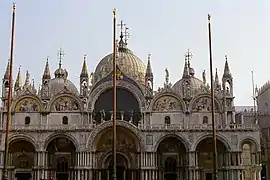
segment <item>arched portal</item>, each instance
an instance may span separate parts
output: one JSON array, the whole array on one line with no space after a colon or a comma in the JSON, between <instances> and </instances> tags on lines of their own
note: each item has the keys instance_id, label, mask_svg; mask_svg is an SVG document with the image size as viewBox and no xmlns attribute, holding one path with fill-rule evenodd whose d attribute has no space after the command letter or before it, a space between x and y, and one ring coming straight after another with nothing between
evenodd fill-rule
<instances>
[{"instance_id":1,"label":"arched portal","mask_svg":"<svg viewBox=\"0 0 270 180\"><path fill-rule=\"evenodd\" d=\"M23 140L19 139L21 140L16 140L12 141L9 145L10 161L8 162L12 163L8 165L14 166L19 171L16 171L16 175L15 175L18 180L30 180L31 177L32 167L35 166L34 162L35 156L35 152L36 152L35 148L33 144L25 140Z\"/></svg>"},{"instance_id":2,"label":"arched portal","mask_svg":"<svg viewBox=\"0 0 270 180\"><path fill-rule=\"evenodd\" d=\"M50 169L51 174L50 175L51 177L55 177L59 180L65 180L69 178L69 176L73 176L73 169L75 165L75 161L76 153L75 155L76 149L76 148L72 141L65 137L58 137L50 141L47 147L48 157L48 166Z\"/></svg>"},{"instance_id":3,"label":"arched portal","mask_svg":"<svg viewBox=\"0 0 270 180\"><path fill-rule=\"evenodd\" d=\"M116 96L117 98L117 119L122 119L127 121L131 121L135 124L137 125L139 120L141 119L141 115L140 110L139 103L135 96L130 92L127 90L123 88L117 88ZM94 117L96 121L96 123L100 123L102 120L107 121L107 120L111 120L112 116L113 106L113 90L110 88L102 93L99 97L95 103L94 110Z\"/></svg>"},{"instance_id":4,"label":"arched portal","mask_svg":"<svg viewBox=\"0 0 270 180\"><path fill-rule=\"evenodd\" d=\"M259 172L257 168L254 168L259 164L260 164L259 156L259 152L257 152L256 143L253 141L249 139L242 141L241 146L241 162L244 168L242 175L242 179L248 180L252 180L253 178L257 176L256 172L257 173L259 173Z\"/></svg>"},{"instance_id":5,"label":"arched portal","mask_svg":"<svg viewBox=\"0 0 270 180\"><path fill-rule=\"evenodd\" d=\"M158 167L164 170L164 179L167 180L176 180L179 176L181 180L182 179L186 177L187 173L187 168L188 162L187 155L187 151L184 145L180 140L175 137L169 137L165 139L159 144L157 151Z\"/></svg>"},{"instance_id":6,"label":"arched portal","mask_svg":"<svg viewBox=\"0 0 270 180\"><path fill-rule=\"evenodd\" d=\"M197 157L196 163L200 169L200 178L204 180L212 180L213 174L213 170L212 172L213 166L213 142L212 138L205 138L205 139L201 141L198 145L196 149L197 155L198 159ZM217 153L218 167L222 167L227 166L229 161L228 158L228 150L225 145L224 143L217 139ZM225 172L219 172L219 177L222 179L226 178L225 176Z\"/></svg>"},{"instance_id":7,"label":"arched portal","mask_svg":"<svg viewBox=\"0 0 270 180\"><path fill-rule=\"evenodd\" d=\"M138 153L140 148L139 141L135 134L130 131L126 128L121 127L117 127L116 147L117 153L116 157L117 163L117 180L134 179L138 176L137 172L139 159ZM113 132L111 127L101 132L99 135L97 135L93 143L94 148L98 163L98 169L101 169L102 172L101 179L107 179L111 177L113 161L112 147L113 143Z\"/></svg>"}]
</instances>

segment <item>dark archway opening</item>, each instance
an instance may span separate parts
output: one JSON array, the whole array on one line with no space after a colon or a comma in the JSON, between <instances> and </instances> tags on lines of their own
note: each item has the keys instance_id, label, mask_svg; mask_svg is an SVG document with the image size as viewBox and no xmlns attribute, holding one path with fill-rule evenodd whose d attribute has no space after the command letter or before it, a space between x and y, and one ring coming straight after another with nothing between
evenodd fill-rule
<instances>
[{"instance_id":1,"label":"dark archway opening","mask_svg":"<svg viewBox=\"0 0 270 180\"><path fill-rule=\"evenodd\" d=\"M116 172L117 180L122 180L126 179L127 176L126 175L125 171L127 168L127 162L126 158L122 155L121 154L117 154L116 161L116 170L117 170ZM111 156L107 159L109 160L108 167L108 168L110 172L109 178L110 180L112 179L113 171L113 156Z\"/></svg>"},{"instance_id":2,"label":"dark archway opening","mask_svg":"<svg viewBox=\"0 0 270 180\"><path fill-rule=\"evenodd\" d=\"M136 125L137 125L141 118L141 114L139 104L136 98L132 93L127 90L123 88L117 88L116 97L117 95L117 113L116 117L118 120L122 119L126 121L131 121ZM101 123L102 120L106 121L111 120L112 116L113 108L113 89L108 89L100 95L94 106L94 113L93 115L95 120L97 124Z\"/></svg>"},{"instance_id":3,"label":"dark archway opening","mask_svg":"<svg viewBox=\"0 0 270 180\"><path fill-rule=\"evenodd\" d=\"M25 140L20 140L16 141L11 142L9 146L9 153L11 153L12 154L11 159L11 166L15 166L16 169L19 169L23 171L17 171L15 175L15 177L19 180L29 180L32 176L31 174L33 166L34 166L35 150L35 149L34 145L29 142Z\"/></svg>"},{"instance_id":4,"label":"dark archway opening","mask_svg":"<svg viewBox=\"0 0 270 180\"><path fill-rule=\"evenodd\" d=\"M177 177L184 178L186 178L188 165L186 149L183 143L178 139L174 137L168 137L161 142L157 150L158 156L158 165L160 169L163 169L164 173L164 179L167 180L177 180Z\"/></svg>"},{"instance_id":5,"label":"dark archway opening","mask_svg":"<svg viewBox=\"0 0 270 180\"><path fill-rule=\"evenodd\" d=\"M71 178L75 178L73 177L69 177L69 175L73 176L74 169L76 157L76 148L72 141L65 137L59 137L52 140L47 147L48 157L48 165L51 172L56 172L56 179L59 180L65 180ZM49 175L53 177L53 174Z\"/></svg>"},{"instance_id":6,"label":"dark archway opening","mask_svg":"<svg viewBox=\"0 0 270 180\"><path fill-rule=\"evenodd\" d=\"M32 177L31 173L29 173L25 172L27 173L23 172L19 173L21 172L17 173L16 172L15 178L16 176L17 180L30 180L31 176Z\"/></svg>"},{"instance_id":7,"label":"dark archway opening","mask_svg":"<svg viewBox=\"0 0 270 180\"><path fill-rule=\"evenodd\" d=\"M200 175L201 177L199 178L207 180L212 180L213 176L212 167L213 169L213 154L212 152L213 142L212 138L206 138L199 143L196 149L196 152L198 152L198 160L197 162L201 172ZM227 148L224 143L217 139L217 152L218 168L220 167L224 167L229 165L228 162L228 152ZM219 178L224 179L226 179L226 172L221 170L220 172L219 170Z\"/></svg>"}]
</instances>

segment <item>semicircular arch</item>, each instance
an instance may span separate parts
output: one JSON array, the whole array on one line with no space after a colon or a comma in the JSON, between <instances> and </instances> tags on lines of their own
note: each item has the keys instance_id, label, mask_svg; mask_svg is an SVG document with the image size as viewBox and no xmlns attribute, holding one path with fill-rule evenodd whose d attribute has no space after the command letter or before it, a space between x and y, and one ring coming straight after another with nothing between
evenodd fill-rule
<instances>
[{"instance_id":1,"label":"semicircular arch","mask_svg":"<svg viewBox=\"0 0 270 180\"><path fill-rule=\"evenodd\" d=\"M261 150L260 143L253 137L250 136L246 137L243 139L239 141L238 146L238 150L241 151L242 151L242 148L245 143L251 144L255 149L253 150L258 151L260 151Z\"/></svg>"},{"instance_id":2,"label":"semicircular arch","mask_svg":"<svg viewBox=\"0 0 270 180\"><path fill-rule=\"evenodd\" d=\"M102 134L104 131L105 130L111 127L112 127L113 123L112 121L105 121L96 127L91 133L87 141L86 147L89 151L93 151L95 147L95 143L100 134ZM116 126L124 128L129 131L137 138L139 144L138 149L138 151L143 151L145 148L144 143L144 139L139 132L137 127L132 124L128 122L119 120L120 121L116 121Z\"/></svg>"},{"instance_id":3,"label":"semicircular arch","mask_svg":"<svg viewBox=\"0 0 270 180\"><path fill-rule=\"evenodd\" d=\"M139 107L141 111L145 104L145 98L142 92L139 88L132 84L125 81L117 81L117 88L122 88L128 91L135 97L139 104ZM106 82L101 84L97 87L90 93L89 102L89 106L90 110L94 110L94 107L96 102L102 93L103 93L107 90L108 90L112 88L112 82L110 81Z\"/></svg>"},{"instance_id":4,"label":"semicircular arch","mask_svg":"<svg viewBox=\"0 0 270 180\"><path fill-rule=\"evenodd\" d=\"M83 106L81 101L75 96L71 94L61 94L56 96L51 100L49 104L50 110L51 112L55 112L55 111L59 112L72 111L79 112L83 111Z\"/></svg>"},{"instance_id":5,"label":"semicircular arch","mask_svg":"<svg viewBox=\"0 0 270 180\"><path fill-rule=\"evenodd\" d=\"M17 99L14 104L13 104L11 109L12 109L13 112L39 112L43 110L42 104L40 98L34 95L24 95Z\"/></svg>"},{"instance_id":6,"label":"semicircular arch","mask_svg":"<svg viewBox=\"0 0 270 180\"><path fill-rule=\"evenodd\" d=\"M44 147L42 147L46 150L49 145L54 139L59 138L65 138L71 141L74 145L77 151L78 147L79 149L79 144L76 138L73 136L69 134L63 133L54 133L50 135L46 138L46 139L44 143Z\"/></svg>"},{"instance_id":7,"label":"semicircular arch","mask_svg":"<svg viewBox=\"0 0 270 180\"><path fill-rule=\"evenodd\" d=\"M198 94L200 95L196 96L192 99L188 108L190 112L193 111L197 111L195 112L199 111L204 110L210 111L208 110L209 106L211 108L211 95L209 94ZM215 106L214 106L217 111L218 112L222 112L222 105L220 101L219 101L217 97L214 97ZM204 107L200 107L200 104L203 104ZM209 110L211 111L211 109ZM200 101L201 100L203 101Z\"/></svg>"},{"instance_id":8,"label":"semicircular arch","mask_svg":"<svg viewBox=\"0 0 270 180\"><path fill-rule=\"evenodd\" d=\"M186 150L186 152L188 152L190 148L190 144L189 144L187 139L183 136L178 134L166 134L166 135L159 138L156 142L154 146L154 152L157 152L158 148L161 143L162 142L168 138L175 138L179 140L184 146Z\"/></svg>"},{"instance_id":9,"label":"semicircular arch","mask_svg":"<svg viewBox=\"0 0 270 180\"><path fill-rule=\"evenodd\" d=\"M120 151L117 151L117 155L118 153L119 155L124 157L127 162L127 167L125 168L131 168L131 164L133 163L131 163L133 159L131 155L129 153L125 153ZM102 166L99 168L109 168L104 166L104 165L109 164L105 161L109 161L107 160L111 157L109 156L112 156L112 152L111 151L107 151L109 152L106 152L102 155L101 160L102 163L100 165Z\"/></svg>"},{"instance_id":10,"label":"semicircular arch","mask_svg":"<svg viewBox=\"0 0 270 180\"><path fill-rule=\"evenodd\" d=\"M200 143L204 140L208 138L212 138L212 134L207 134L205 135L204 135L198 138L191 146L190 150L192 151L196 151L196 149ZM216 139L223 143L228 151L230 151L232 148L232 146L229 140L224 136L220 135L216 135Z\"/></svg>"},{"instance_id":11,"label":"semicircular arch","mask_svg":"<svg viewBox=\"0 0 270 180\"><path fill-rule=\"evenodd\" d=\"M28 142L33 145L36 151L38 151L40 148L38 144L34 138L34 137L31 136L26 134L13 134L15 135L11 135L9 138L9 144L11 144L15 142L21 141L25 141Z\"/></svg>"},{"instance_id":12,"label":"semicircular arch","mask_svg":"<svg viewBox=\"0 0 270 180\"><path fill-rule=\"evenodd\" d=\"M186 108L186 106L183 100L176 94L172 92L164 92L166 93L161 93L155 96L154 97L150 104L150 109L153 111L169 111L180 110L184 111ZM163 109L158 106L162 105L167 108Z\"/></svg>"}]
</instances>

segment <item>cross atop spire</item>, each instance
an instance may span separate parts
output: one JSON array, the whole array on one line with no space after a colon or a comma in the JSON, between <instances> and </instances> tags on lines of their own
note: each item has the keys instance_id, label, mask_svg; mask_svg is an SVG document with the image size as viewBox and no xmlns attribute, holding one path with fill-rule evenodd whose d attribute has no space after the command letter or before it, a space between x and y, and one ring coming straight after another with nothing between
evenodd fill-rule
<instances>
[{"instance_id":1,"label":"cross atop spire","mask_svg":"<svg viewBox=\"0 0 270 180\"><path fill-rule=\"evenodd\" d=\"M126 25L126 24L123 23L123 21L121 21L120 24L117 25L120 27L121 34L125 33L124 32L124 29Z\"/></svg>"},{"instance_id":2,"label":"cross atop spire","mask_svg":"<svg viewBox=\"0 0 270 180\"><path fill-rule=\"evenodd\" d=\"M185 59L188 61L190 61L193 56L192 52L188 49L188 51L185 55Z\"/></svg>"},{"instance_id":3,"label":"cross atop spire","mask_svg":"<svg viewBox=\"0 0 270 180\"><path fill-rule=\"evenodd\" d=\"M61 67L63 58L65 55L65 54L62 48L61 47L58 53L59 63L59 67Z\"/></svg>"}]
</instances>

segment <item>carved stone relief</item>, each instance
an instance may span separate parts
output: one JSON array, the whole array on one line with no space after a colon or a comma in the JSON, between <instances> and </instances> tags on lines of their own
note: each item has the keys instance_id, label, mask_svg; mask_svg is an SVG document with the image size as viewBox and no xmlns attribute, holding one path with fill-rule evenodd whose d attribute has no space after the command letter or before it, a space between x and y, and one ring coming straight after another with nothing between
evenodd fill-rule
<instances>
[{"instance_id":1,"label":"carved stone relief","mask_svg":"<svg viewBox=\"0 0 270 180\"><path fill-rule=\"evenodd\" d=\"M155 102L153 106L153 111L166 111L181 110L183 109L182 106L181 102L177 99L171 96L163 96L161 97L157 100Z\"/></svg>"},{"instance_id":2,"label":"carved stone relief","mask_svg":"<svg viewBox=\"0 0 270 180\"><path fill-rule=\"evenodd\" d=\"M79 106L78 102L74 99L70 97L62 96L64 97L60 97L55 100L51 107L51 111L77 111L79 110Z\"/></svg>"},{"instance_id":3,"label":"carved stone relief","mask_svg":"<svg viewBox=\"0 0 270 180\"><path fill-rule=\"evenodd\" d=\"M38 102L33 98L25 98L21 100L16 104L15 111L18 112L39 112L40 110L40 106Z\"/></svg>"},{"instance_id":4,"label":"carved stone relief","mask_svg":"<svg viewBox=\"0 0 270 180\"><path fill-rule=\"evenodd\" d=\"M208 97L203 97L199 98L194 102L192 106L192 110L201 112L206 111L211 111L211 99ZM218 108L217 109L218 105L216 101L215 102L215 103L214 107L216 111Z\"/></svg>"}]
</instances>

